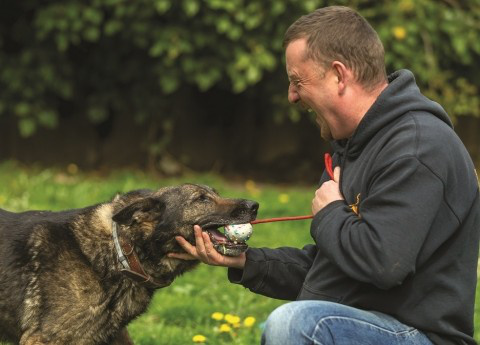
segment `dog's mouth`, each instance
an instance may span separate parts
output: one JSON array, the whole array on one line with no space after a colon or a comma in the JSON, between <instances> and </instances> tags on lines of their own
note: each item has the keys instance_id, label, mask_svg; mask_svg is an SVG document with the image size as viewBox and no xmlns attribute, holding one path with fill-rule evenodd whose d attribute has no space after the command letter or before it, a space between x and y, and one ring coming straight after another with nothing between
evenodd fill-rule
<instances>
[{"instance_id":1,"label":"dog's mouth","mask_svg":"<svg viewBox=\"0 0 480 345\"><path fill-rule=\"evenodd\" d=\"M231 256L237 256L246 251L249 246L243 241L231 241L218 229L226 224L216 226L207 226L202 229L208 233L214 247L218 252L224 255Z\"/></svg>"}]
</instances>

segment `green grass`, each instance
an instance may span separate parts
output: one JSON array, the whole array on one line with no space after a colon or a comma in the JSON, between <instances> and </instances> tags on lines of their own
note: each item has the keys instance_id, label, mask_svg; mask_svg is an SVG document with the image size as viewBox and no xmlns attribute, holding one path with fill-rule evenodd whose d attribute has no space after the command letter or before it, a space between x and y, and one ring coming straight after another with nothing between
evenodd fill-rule
<instances>
[{"instance_id":1,"label":"green grass","mask_svg":"<svg viewBox=\"0 0 480 345\"><path fill-rule=\"evenodd\" d=\"M156 293L148 311L130 324L129 331L136 344L140 345L183 344L193 344L192 337L198 334L204 335L207 339L207 344L230 344L245 345L258 344L261 334L261 325L271 311L284 302L256 295L240 286L228 283L225 268L203 265L177 279L170 287L160 290ZM309 214L314 187L261 185L255 185L244 181L228 182L219 177L211 175L193 175L185 176L180 179L163 179L137 171L122 171L106 176L68 172L54 169L25 169L14 163L0 163L0 207L14 211L33 209L43 209L58 210L82 207L110 199L115 193L140 188L156 188L166 185L173 185L185 182L203 183L215 187L223 196L251 198L260 202L259 218ZM248 243L252 246L300 246L312 241L309 234L308 221L256 225L254 234ZM218 329L222 323L211 318L213 312L228 313L239 316L243 321L248 315L256 318L256 323L250 328L241 326L230 333L219 333ZM480 342L480 302L475 307L476 321L476 340ZM477 285L477 295L480 296L480 285Z\"/></svg>"}]
</instances>

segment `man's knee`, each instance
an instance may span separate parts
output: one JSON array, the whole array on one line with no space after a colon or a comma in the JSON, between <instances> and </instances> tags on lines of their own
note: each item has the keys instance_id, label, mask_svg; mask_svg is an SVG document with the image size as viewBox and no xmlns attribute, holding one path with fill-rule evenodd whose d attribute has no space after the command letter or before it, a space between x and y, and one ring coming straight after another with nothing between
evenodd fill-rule
<instances>
[{"instance_id":1,"label":"man's knee","mask_svg":"<svg viewBox=\"0 0 480 345\"><path fill-rule=\"evenodd\" d=\"M408 344L431 344L425 335L411 327L404 324L390 316L376 312L365 311L336 303L321 301L298 301L285 304L273 311L267 320L262 340L262 345L275 345L348 344L376 344L407 343L405 338L408 337ZM351 337L355 333L358 337Z\"/></svg>"},{"instance_id":2,"label":"man's knee","mask_svg":"<svg viewBox=\"0 0 480 345\"><path fill-rule=\"evenodd\" d=\"M290 334L290 330L294 330L297 328L291 323L295 323L296 319L295 314L298 312L296 306L296 302L292 302L283 305L279 307L272 312L267 319L265 326L264 332L262 338L262 344L267 345L271 345L276 344L280 345L284 344L288 344L287 339L294 336L293 334Z\"/></svg>"},{"instance_id":3,"label":"man's knee","mask_svg":"<svg viewBox=\"0 0 480 345\"><path fill-rule=\"evenodd\" d=\"M316 301L298 301L284 304L273 311L266 321L264 333L262 337L262 344L268 345L297 344L311 343L313 334L318 322L322 317L331 315L336 306L336 303Z\"/></svg>"}]
</instances>

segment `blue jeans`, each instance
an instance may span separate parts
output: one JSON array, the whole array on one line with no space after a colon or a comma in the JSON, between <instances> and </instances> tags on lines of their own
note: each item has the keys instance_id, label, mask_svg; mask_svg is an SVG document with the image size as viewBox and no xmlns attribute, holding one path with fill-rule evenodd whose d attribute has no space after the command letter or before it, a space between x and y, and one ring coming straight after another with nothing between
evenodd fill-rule
<instances>
[{"instance_id":1,"label":"blue jeans","mask_svg":"<svg viewBox=\"0 0 480 345\"><path fill-rule=\"evenodd\" d=\"M386 345L432 345L431 341L421 332L412 327L403 324L392 317L378 312L366 311L335 303L322 301L298 301L285 304L274 310L267 319L261 343L263 345Z\"/></svg>"}]
</instances>

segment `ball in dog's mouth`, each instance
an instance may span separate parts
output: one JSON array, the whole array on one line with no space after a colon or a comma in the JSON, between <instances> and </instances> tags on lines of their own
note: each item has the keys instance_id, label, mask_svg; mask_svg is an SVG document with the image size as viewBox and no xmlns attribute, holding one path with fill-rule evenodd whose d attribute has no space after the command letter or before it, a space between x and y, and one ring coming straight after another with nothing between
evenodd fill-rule
<instances>
[{"instance_id":1,"label":"ball in dog's mouth","mask_svg":"<svg viewBox=\"0 0 480 345\"><path fill-rule=\"evenodd\" d=\"M224 233L227 238L232 241L242 242L246 242L249 239L253 232L253 228L251 224L250 223L246 223L244 224L237 224L227 225L224 227L225 229Z\"/></svg>"},{"instance_id":2,"label":"ball in dog's mouth","mask_svg":"<svg viewBox=\"0 0 480 345\"><path fill-rule=\"evenodd\" d=\"M237 256L246 251L248 246L245 242L249 239L252 233L253 229L250 223L245 224L225 225L225 233L223 234L217 229L208 229L206 230L209 234L211 240L215 249L220 253L224 255L231 256Z\"/></svg>"}]
</instances>

